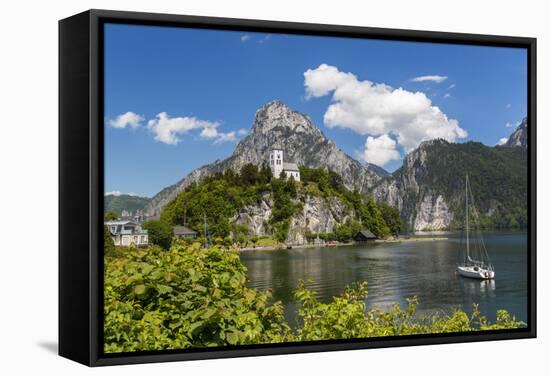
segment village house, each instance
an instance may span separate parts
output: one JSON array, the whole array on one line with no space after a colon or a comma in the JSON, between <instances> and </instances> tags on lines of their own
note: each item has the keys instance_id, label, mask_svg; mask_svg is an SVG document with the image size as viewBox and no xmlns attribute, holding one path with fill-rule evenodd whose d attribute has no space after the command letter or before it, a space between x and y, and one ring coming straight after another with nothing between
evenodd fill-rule
<instances>
[{"instance_id":1,"label":"village house","mask_svg":"<svg viewBox=\"0 0 550 376\"><path fill-rule=\"evenodd\" d=\"M286 178L292 177L295 181L300 181L300 172L298 167L296 163L288 162L284 162L284 152L280 149L272 149L269 155L269 165L271 169L272 173L274 177L279 178L284 171Z\"/></svg>"},{"instance_id":2,"label":"village house","mask_svg":"<svg viewBox=\"0 0 550 376\"><path fill-rule=\"evenodd\" d=\"M148 244L148 234L147 230L142 229L140 224L136 222L127 220L118 220L114 221L107 221L105 224L109 230L115 246L128 246L133 245L137 247L146 247Z\"/></svg>"},{"instance_id":3,"label":"village house","mask_svg":"<svg viewBox=\"0 0 550 376\"><path fill-rule=\"evenodd\" d=\"M197 235L197 232L185 226L175 226L173 229L173 233L174 237L181 239L196 239Z\"/></svg>"}]
</instances>

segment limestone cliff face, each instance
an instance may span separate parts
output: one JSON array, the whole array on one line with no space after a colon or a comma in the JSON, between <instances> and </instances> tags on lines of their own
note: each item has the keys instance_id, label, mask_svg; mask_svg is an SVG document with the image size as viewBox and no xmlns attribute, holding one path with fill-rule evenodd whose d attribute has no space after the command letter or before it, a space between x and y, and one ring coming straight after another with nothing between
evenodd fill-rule
<instances>
[{"instance_id":1,"label":"limestone cliff face","mask_svg":"<svg viewBox=\"0 0 550 376\"><path fill-rule=\"evenodd\" d=\"M287 241L297 244L302 244L306 242L305 234L308 230L313 233L328 232L333 232L336 225L341 224L354 217L354 212L335 197L330 197L326 199L314 196L307 196L302 198L303 208L299 213L293 214L291 226Z\"/></svg>"},{"instance_id":2,"label":"limestone cliff face","mask_svg":"<svg viewBox=\"0 0 550 376\"><path fill-rule=\"evenodd\" d=\"M453 216L445 200L441 194L434 197L427 192L418 206L416 217L414 220L413 228L416 230L422 230L426 229L435 230L439 230L447 228L451 223Z\"/></svg>"},{"instance_id":3,"label":"limestone cliff face","mask_svg":"<svg viewBox=\"0 0 550 376\"><path fill-rule=\"evenodd\" d=\"M363 165L343 152L317 128L308 116L291 109L285 104L279 101L272 101L257 110L251 130L248 136L240 141L232 155L228 158L196 169L177 183L164 189L151 199L144 209L144 215L149 216L158 215L165 205L172 200L188 185L199 180L205 176L228 169L238 171L248 162L259 166L268 160L270 150L275 147L283 150L285 160L312 168L325 167L336 172L342 176L344 184L350 189L356 188L362 192L368 192L387 173L378 166L370 165Z\"/></svg>"},{"instance_id":4,"label":"limestone cliff face","mask_svg":"<svg viewBox=\"0 0 550 376\"><path fill-rule=\"evenodd\" d=\"M439 190L428 182L429 166L428 160L430 147L436 143L447 143L442 140L431 140L423 143L416 149L408 154L404 160L403 166L390 178L383 179L371 192L376 201L385 201L392 206L397 207L400 211L407 228L411 230L439 230L447 228L453 220L453 213L450 209L443 190Z\"/></svg>"},{"instance_id":5,"label":"limestone cliff face","mask_svg":"<svg viewBox=\"0 0 550 376\"><path fill-rule=\"evenodd\" d=\"M273 202L271 194L264 194L260 203L253 205L245 206L233 219L237 224L244 225L248 227L251 235L261 236L268 234L268 222L271 216L273 204Z\"/></svg>"},{"instance_id":6,"label":"limestone cliff face","mask_svg":"<svg viewBox=\"0 0 550 376\"><path fill-rule=\"evenodd\" d=\"M466 174L469 175L478 212L497 225L506 226L513 226L515 221L523 221L521 211L525 209L527 190L527 123L525 119L509 139L509 144L494 147L471 141L464 143L450 143L444 140L431 140L422 143L405 157L402 167L395 171L391 177L384 178L370 191L377 202L384 201L399 209L405 226L409 231L428 230L439 230L462 225L464 216L464 183ZM505 219L512 217L517 219L511 220Z\"/></svg>"},{"instance_id":7,"label":"limestone cliff face","mask_svg":"<svg viewBox=\"0 0 550 376\"><path fill-rule=\"evenodd\" d=\"M326 198L306 195L302 195L296 199L303 204L301 210L293 215L288 236L286 240L287 243L298 244L306 243L306 233L332 232L337 224L345 223L349 218L353 218L354 214L353 210L349 208L338 199L334 197ZM265 194L262 199L258 204L244 207L233 219L237 224L248 226L251 234L259 236L270 234L268 222L271 216L273 202L270 194Z\"/></svg>"}]
</instances>

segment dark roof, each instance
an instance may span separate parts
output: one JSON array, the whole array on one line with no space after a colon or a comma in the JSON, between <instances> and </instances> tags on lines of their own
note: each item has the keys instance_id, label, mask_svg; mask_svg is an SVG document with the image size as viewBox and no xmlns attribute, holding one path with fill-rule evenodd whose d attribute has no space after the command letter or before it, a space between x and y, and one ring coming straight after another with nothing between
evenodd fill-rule
<instances>
[{"instance_id":1,"label":"dark roof","mask_svg":"<svg viewBox=\"0 0 550 376\"><path fill-rule=\"evenodd\" d=\"M366 230L359 231L354 237L355 238L374 239L375 239L378 237L371 232L371 231L366 229Z\"/></svg>"},{"instance_id":2,"label":"dark roof","mask_svg":"<svg viewBox=\"0 0 550 376\"><path fill-rule=\"evenodd\" d=\"M196 233L195 231L185 226L175 226L173 229L173 234L176 235L195 235Z\"/></svg>"}]
</instances>

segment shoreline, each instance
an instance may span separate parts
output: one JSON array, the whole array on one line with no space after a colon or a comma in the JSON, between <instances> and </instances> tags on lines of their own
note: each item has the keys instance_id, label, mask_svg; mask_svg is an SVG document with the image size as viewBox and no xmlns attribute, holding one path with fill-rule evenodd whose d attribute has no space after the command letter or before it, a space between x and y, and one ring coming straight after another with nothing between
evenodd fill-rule
<instances>
[{"instance_id":1,"label":"shoreline","mask_svg":"<svg viewBox=\"0 0 550 376\"><path fill-rule=\"evenodd\" d=\"M383 239L377 239L372 241L362 242L349 242L343 243L339 242L320 244L301 244L295 245L282 243L277 245L269 246L245 247L239 248L239 252L258 251L272 251L290 249L324 248L335 248L343 246L378 244L394 243L417 242L425 242L446 240L450 239L447 237L416 237L412 238Z\"/></svg>"}]
</instances>

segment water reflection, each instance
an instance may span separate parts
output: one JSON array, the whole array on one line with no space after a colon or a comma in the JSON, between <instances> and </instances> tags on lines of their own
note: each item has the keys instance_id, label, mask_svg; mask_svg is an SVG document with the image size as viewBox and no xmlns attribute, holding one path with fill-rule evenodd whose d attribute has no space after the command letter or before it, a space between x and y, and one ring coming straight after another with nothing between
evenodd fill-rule
<instances>
[{"instance_id":1,"label":"water reflection","mask_svg":"<svg viewBox=\"0 0 550 376\"><path fill-rule=\"evenodd\" d=\"M448 240L361 245L332 248L319 248L242 252L241 258L248 268L249 286L260 290L273 289L274 298L283 302L287 319L294 323L297 307L293 298L293 292L300 279L311 279L310 288L316 292L320 300L327 302L340 293L350 283L360 280L366 280L368 284L367 306L387 309L395 302L404 305L408 297L417 296L420 302L418 313L449 312L458 307L470 312L474 303L479 304L481 312L494 321L496 309L506 308L520 320L526 320L527 267L526 235L522 233L504 234L486 234L485 240L496 269L496 280L482 281L464 278L454 274L459 251L459 240L451 234Z\"/></svg>"}]
</instances>

